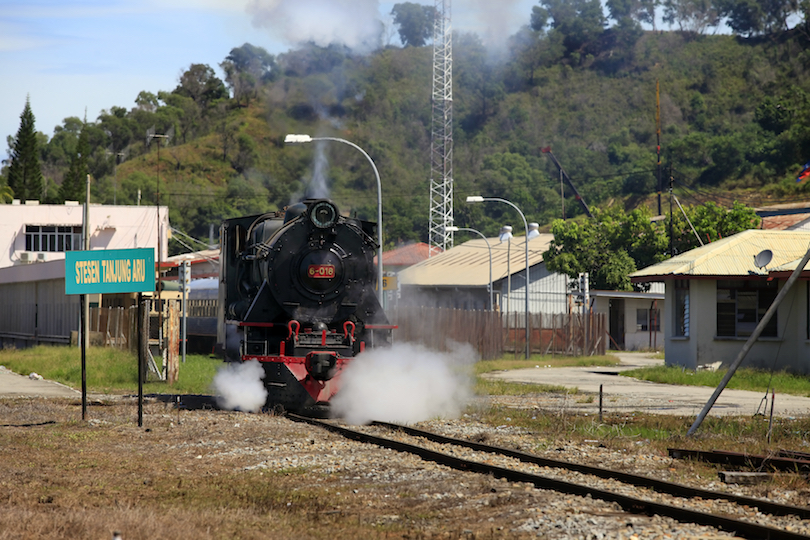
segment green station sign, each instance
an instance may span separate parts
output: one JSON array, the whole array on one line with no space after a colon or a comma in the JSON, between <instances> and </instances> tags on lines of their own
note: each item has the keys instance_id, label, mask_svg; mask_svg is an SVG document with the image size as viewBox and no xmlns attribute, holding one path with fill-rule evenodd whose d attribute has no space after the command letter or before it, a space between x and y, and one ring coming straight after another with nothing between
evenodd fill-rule
<instances>
[{"instance_id":1,"label":"green station sign","mask_svg":"<svg viewBox=\"0 0 810 540\"><path fill-rule=\"evenodd\" d=\"M155 255L153 247L133 249L71 251L65 252L65 294L102 294L132 292L150 292L155 290Z\"/></svg>"}]
</instances>

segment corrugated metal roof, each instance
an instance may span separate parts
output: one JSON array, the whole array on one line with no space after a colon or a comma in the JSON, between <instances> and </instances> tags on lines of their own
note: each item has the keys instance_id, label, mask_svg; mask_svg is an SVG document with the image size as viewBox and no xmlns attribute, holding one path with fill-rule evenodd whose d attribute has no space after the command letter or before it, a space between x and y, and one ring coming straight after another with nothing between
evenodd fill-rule
<instances>
[{"instance_id":1,"label":"corrugated metal roof","mask_svg":"<svg viewBox=\"0 0 810 540\"><path fill-rule=\"evenodd\" d=\"M488 286L490 261L486 242L481 238L471 240L401 271L397 276L401 285L429 286ZM488 238L492 251L492 280L497 281L507 276L507 267L514 274L525 270L525 237L514 237L511 241L511 250L507 243L500 243L498 238ZM532 267L543 262L543 254L553 239L552 234L541 234L537 237L529 240L529 266ZM508 251L510 261L506 261Z\"/></svg>"},{"instance_id":2,"label":"corrugated metal roof","mask_svg":"<svg viewBox=\"0 0 810 540\"><path fill-rule=\"evenodd\" d=\"M591 289L589 292L590 296L595 297L634 299L639 299L662 300L666 297L664 292L651 292L629 291L596 290Z\"/></svg>"},{"instance_id":3,"label":"corrugated metal roof","mask_svg":"<svg viewBox=\"0 0 810 540\"><path fill-rule=\"evenodd\" d=\"M430 246L425 243L421 242L396 248L383 253L383 266L410 266L425 260L429 257Z\"/></svg>"},{"instance_id":4,"label":"corrugated metal roof","mask_svg":"<svg viewBox=\"0 0 810 540\"><path fill-rule=\"evenodd\" d=\"M192 264L203 262L215 262L219 260L220 250L218 249L208 249L171 256L163 260L162 267L169 267L180 266L184 261L188 261Z\"/></svg>"},{"instance_id":5,"label":"corrugated metal roof","mask_svg":"<svg viewBox=\"0 0 810 540\"><path fill-rule=\"evenodd\" d=\"M754 229L741 232L732 236L689 251L667 260L629 274L633 281L655 281L666 276L705 277L764 275L770 270L801 258L807 250L810 243L810 232L765 230ZM766 249L773 251L773 260L763 269L758 269L754 262L754 256Z\"/></svg>"},{"instance_id":6,"label":"corrugated metal roof","mask_svg":"<svg viewBox=\"0 0 810 540\"><path fill-rule=\"evenodd\" d=\"M800 213L796 214L771 216L763 217L761 227L762 229L771 230L793 230L799 228L802 223L810 219L810 213Z\"/></svg>"}]
</instances>

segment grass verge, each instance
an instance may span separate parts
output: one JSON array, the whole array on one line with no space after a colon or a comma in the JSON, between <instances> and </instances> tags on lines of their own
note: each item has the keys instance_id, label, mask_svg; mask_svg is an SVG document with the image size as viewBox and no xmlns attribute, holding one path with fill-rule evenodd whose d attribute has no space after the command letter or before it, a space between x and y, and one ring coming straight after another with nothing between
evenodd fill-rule
<instances>
[{"instance_id":1,"label":"grass verge","mask_svg":"<svg viewBox=\"0 0 810 540\"><path fill-rule=\"evenodd\" d=\"M474 391L478 395L518 395L544 393L564 393L577 394L577 389L568 389L564 386L510 382L501 380L482 377L483 374L493 372L520 369L545 369L555 367L611 366L619 364L619 359L612 356L593 356L577 357L554 355L533 355L528 359L515 359L512 354L504 354L501 358L476 362L473 367L476 380Z\"/></svg>"},{"instance_id":2,"label":"grass verge","mask_svg":"<svg viewBox=\"0 0 810 540\"><path fill-rule=\"evenodd\" d=\"M763 392L771 390L781 393L806 397L810 396L810 377L791 374L784 371L772 372L748 368L737 369L726 388L733 389ZM658 383L682 385L717 387L726 374L728 370L708 371L696 371L686 370L676 366L655 366L620 372L620 375Z\"/></svg>"},{"instance_id":3,"label":"grass verge","mask_svg":"<svg viewBox=\"0 0 810 540\"><path fill-rule=\"evenodd\" d=\"M25 375L35 372L47 379L53 380L74 388L81 388L81 352L79 348L60 346L38 346L33 348L0 350L0 364L13 372ZM128 352L106 347L91 347L87 350L86 361L86 376L88 391L95 393L128 393L137 391L138 378L137 365L137 356ZM189 394L208 393L214 376L223 363L220 359L204 355L187 355L186 362L181 364L178 381L170 386L164 382L147 382L144 386L145 393L158 393L170 390L174 393Z\"/></svg>"}]
</instances>

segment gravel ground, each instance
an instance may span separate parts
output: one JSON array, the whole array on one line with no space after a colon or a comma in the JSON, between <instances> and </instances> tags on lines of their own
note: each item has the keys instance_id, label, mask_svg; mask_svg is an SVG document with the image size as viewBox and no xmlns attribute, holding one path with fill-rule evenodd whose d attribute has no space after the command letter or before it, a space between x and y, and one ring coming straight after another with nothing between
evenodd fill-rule
<instances>
[{"instance_id":1,"label":"gravel ground","mask_svg":"<svg viewBox=\"0 0 810 540\"><path fill-rule=\"evenodd\" d=\"M182 475L210 475L238 473L263 475L285 471L301 475L302 485L328 493L324 513L331 518L371 523L392 538L483 538L612 539L690 539L735 538L733 534L669 519L624 513L616 504L539 489L533 486L455 470L402 453L344 439L336 434L270 414L251 414L204 409L175 411L172 406L152 400L147 401L144 429L134 425L135 401L118 398L113 405L90 407L88 424L94 429L124 434L130 442L124 447L116 447L114 451L171 457L171 467ZM780 503L807 506L807 491L731 485L693 473L690 464L668 458L642 441L627 450L605 448L597 441L546 441L517 426L485 424L476 412L492 403L513 402L513 397L480 401L469 413L455 420L436 420L420 423L417 427L462 439L483 440L490 444L536 453L550 458L615 469L715 490L727 490L736 494L769 499ZM70 423L77 418L76 402L40 399L23 408L20 401L0 403L4 422L0 429L21 430L24 424L51 420ZM539 475L592 484L603 489L622 490L640 498L659 499L660 495L608 481L536 466L519 465ZM769 525L810 535L810 523L795 518L758 516L751 512L751 518ZM738 515L742 511L723 501L691 500L683 504L708 513ZM483 454L476 459L495 461L504 466L518 466L513 460ZM472 452L456 448L452 451L463 457ZM388 438L405 437L382 429Z\"/></svg>"},{"instance_id":2,"label":"gravel ground","mask_svg":"<svg viewBox=\"0 0 810 540\"><path fill-rule=\"evenodd\" d=\"M176 450L199 451L204 460L232 460L245 470L276 470L304 468L320 481L339 478L340 490L362 500L362 504L379 512L380 523L410 520L417 530L432 531L435 526L414 521L412 515L421 512L435 513L437 521L472 535L488 530L509 536L567 539L637 538L670 539L736 537L732 534L707 527L680 523L672 519L627 514L616 504L548 491L447 468L412 456L355 442L312 428L281 429L290 422L282 418L263 415L251 415L249 421L267 423L270 432L287 434L236 447L226 440L183 443ZM418 427L456 438L475 440L485 439L488 444L531 451L547 457L609 468L751 497L763 497L763 487L728 485L717 480L708 481L696 475L694 479L685 478L684 463L649 450L641 440L634 451L617 451L602 447L595 440L583 444L565 443L537 452L538 436L513 426L493 426L480 422L473 413L454 420L436 420L420 423ZM482 460L572 482L579 482L649 500L660 501L666 497L645 489L629 487L617 482L523 464L511 459L480 455L468 450L456 448L451 451L460 457ZM748 516L753 522L810 535L810 522L791 517L762 516L722 501L691 500L682 503L696 511L740 517ZM784 504L805 505L807 494L789 490L769 490L767 498ZM382 429L366 427L389 438L403 439L408 437Z\"/></svg>"}]
</instances>

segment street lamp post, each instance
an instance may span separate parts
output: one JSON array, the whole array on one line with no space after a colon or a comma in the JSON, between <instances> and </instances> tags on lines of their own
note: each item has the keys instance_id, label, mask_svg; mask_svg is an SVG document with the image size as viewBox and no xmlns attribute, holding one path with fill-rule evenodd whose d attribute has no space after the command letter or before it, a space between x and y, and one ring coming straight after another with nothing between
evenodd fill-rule
<instances>
[{"instance_id":1,"label":"street lamp post","mask_svg":"<svg viewBox=\"0 0 810 540\"><path fill-rule=\"evenodd\" d=\"M378 300L382 308L383 304L383 232L381 186L381 182L378 170L373 160L361 147L345 139L333 137L314 137L304 134L288 134L285 138L285 143L308 143L318 141L334 141L346 144L356 149L362 153L370 163L375 175L377 184L377 219L378 245L377 283L378 291Z\"/></svg>"},{"instance_id":2,"label":"street lamp post","mask_svg":"<svg viewBox=\"0 0 810 540\"><path fill-rule=\"evenodd\" d=\"M524 214L516 205L509 201L501 198L496 198L477 196L468 196L465 202L472 203L477 203L487 201L492 201L501 202L507 204L516 210L520 215L523 221L526 234L525 243L525 251L526 285L525 296L525 336L526 340L525 355L526 360L530 358L530 334L529 311L529 261L528 252L529 230L528 224Z\"/></svg>"},{"instance_id":3,"label":"street lamp post","mask_svg":"<svg viewBox=\"0 0 810 540\"><path fill-rule=\"evenodd\" d=\"M461 228L453 226L448 226L443 229L447 232L465 231L474 233L483 238L488 248L489 256L489 281L488 285L490 305L489 306L490 311L493 310L493 303L492 270L492 258L491 247L486 236L479 231L471 228Z\"/></svg>"}]
</instances>

